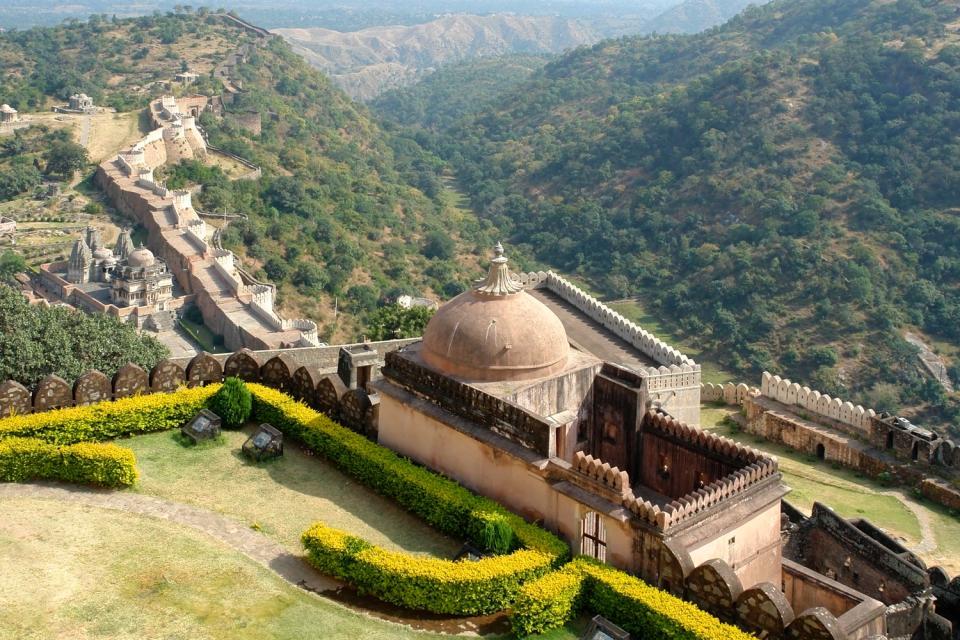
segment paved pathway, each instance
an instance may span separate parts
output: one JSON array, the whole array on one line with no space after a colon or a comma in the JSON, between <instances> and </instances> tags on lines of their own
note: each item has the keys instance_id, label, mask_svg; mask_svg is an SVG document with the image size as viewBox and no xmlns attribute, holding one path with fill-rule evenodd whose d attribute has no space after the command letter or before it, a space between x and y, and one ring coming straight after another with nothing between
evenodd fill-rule
<instances>
[{"instance_id":1,"label":"paved pathway","mask_svg":"<svg viewBox=\"0 0 960 640\"><path fill-rule=\"evenodd\" d=\"M544 287L527 289L529 293L542 302L559 317L571 341L604 361L612 362L632 367L644 367L657 366L653 360L585 314L576 307Z\"/></svg>"},{"instance_id":2,"label":"paved pathway","mask_svg":"<svg viewBox=\"0 0 960 640\"><path fill-rule=\"evenodd\" d=\"M91 114L87 114L82 117L82 120L80 138L80 145L87 149L89 145L89 139L91 127Z\"/></svg>"}]
</instances>

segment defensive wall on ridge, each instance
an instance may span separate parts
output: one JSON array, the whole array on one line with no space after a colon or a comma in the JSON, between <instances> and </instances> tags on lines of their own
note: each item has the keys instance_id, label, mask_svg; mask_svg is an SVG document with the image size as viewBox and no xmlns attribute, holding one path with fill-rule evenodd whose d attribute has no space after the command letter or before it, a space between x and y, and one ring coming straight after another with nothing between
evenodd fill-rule
<instances>
[{"instance_id":1,"label":"defensive wall on ridge","mask_svg":"<svg viewBox=\"0 0 960 640\"><path fill-rule=\"evenodd\" d=\"M237 266L233 253L208 240L206 224L192 205L192 192L170 190L155 181L153 173L156 168L188 159L204 158L210 151L196 123L197 114L210 104L204 96L189 96L179 100L171 96L164 96L150 104L149 113L154 129L129 149L102 163L97 170L95 181L105 192L118 210L134 218L147 229L150 249L165 261L181 288L194 299L203 316L204 322L214 333L222 335L228 348L262 350L319 345L317 326L313 321L305 319L284 319L275 311L276 288L271 284L257 281ZM250 172L247 177L260 177L260 168L243 160Z\"/></svg>"},{"instance_id":2,"label":"defensive wall on ridge","mask_svg":"<svg viewBox=\"0 0 960 640\"><path fill-rule=\"evenodd\" d=\"M701 396L704 402L718 402L743 407L746 415L745 427L747 431L768 440L781 443L797 450L856 470L874 478L887 474L902 483L918 487L925 497L949 508L960 509L960 445L929 430L899 423L891 416L879 415L875 412L765 372L762 377L760 389L742 384L704 384Z\"/></svg>"}]
</instances>

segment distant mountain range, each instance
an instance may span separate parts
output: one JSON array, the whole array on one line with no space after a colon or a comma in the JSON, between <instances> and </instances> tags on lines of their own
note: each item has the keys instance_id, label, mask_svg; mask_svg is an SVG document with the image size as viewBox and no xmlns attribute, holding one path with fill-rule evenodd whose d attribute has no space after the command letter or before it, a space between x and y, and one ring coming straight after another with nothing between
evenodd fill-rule
<instances>
[{"instance_id":1,"label":"distant mountain range","mask_svg":"<svg viewBox=\"0 0 960 640\"><path fill-rule=\"evenodd\" d=\"M696 33L721 24L733 17L749 6L766 4L770 0L687 0L667 10L642 26L641 33L684 33L689 34Z\"/></svg>"},{"instance_id":2,"label":"distant mountain range","mask_svg":"<svg viewBox=\"0 0 960 640\"><path fill-rule=\"evenodd\" d=\"M291 29L274 29L314 66L324 71L352 97L363 100L371 99L386 89L411 83L442 65L468 59L514 53L538 54L558 52L599 41L600 36L594 29L579 21L550 16L525 16L499 14L490 16L460 15L445 16L431 22L409 26L374 27L347 33L321 28Z\"/></svg>"}]
</instances>

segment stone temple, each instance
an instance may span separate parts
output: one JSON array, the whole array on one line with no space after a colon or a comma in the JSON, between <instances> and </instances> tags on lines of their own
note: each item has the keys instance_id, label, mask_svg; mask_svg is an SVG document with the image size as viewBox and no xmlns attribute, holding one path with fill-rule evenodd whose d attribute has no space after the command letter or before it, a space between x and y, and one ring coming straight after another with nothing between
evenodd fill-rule
<instances>
[{"instance_id":1,"label":"stone temple","mask_svg":"<svg viewBox=\"0 0 960 640\"><path fill-rule=\"evenodd\" d=\"M381 377L366 385L378 402L374 432L380 443L493 499L566 538L574 550L612 564L765 637L867 638L873 636L951 638L951 622L934 612L932 584L923 567L869 525L847 522L820 506L803 523L783 499L787 493L776 458L690 425L691 405L699 407L699 398L688 397L691 380L699 391L699 367L675 367L672 375L659 378L657 369L633 368L601 359L571 343L561 320L511 273L499 244L486 279L440 308L427 326L422 340L386 355Z\"/></svg>"}]
</instances>

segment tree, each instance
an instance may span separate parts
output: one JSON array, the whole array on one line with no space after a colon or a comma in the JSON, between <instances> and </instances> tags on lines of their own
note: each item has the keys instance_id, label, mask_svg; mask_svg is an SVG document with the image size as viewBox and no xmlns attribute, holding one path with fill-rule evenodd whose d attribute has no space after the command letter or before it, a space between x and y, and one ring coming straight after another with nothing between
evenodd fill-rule
<instances>
[{"instance_id":1,"label":"tree","mask_svg":"<svg viewBox=\"0 0 960 640\"><path fill-rule=\"evenodd\" d=\"M456 246L449 234L439 230L429 231L426 237L423 249L423 255L429 258L438 258L444 260L448 260L454 257Z\"/></svg>"},{"instance_id":2,"label":"tree","mask_svg":"<svg viewBox=\"0 0 960 640\"><path fill-rule=\"evenodd\" d=\"M225 427L232 428L240 428L249 418L252 411L252 395L246 385L241 379L234 377L228 377L222 386L210 400L210 409L221 418Z\"/></svg>"},{"instance_id":3,"label":"tree","mask_svg":"<svg viewBox=\"0 0 960 640\"><path fill-rule=\"evenodd\" d=\"M25 271L27 267L27 263L21 255L10 250L8 250L0 254L0 280L10 280L16 274Z\"/></svg>"},{"instance_id":4,"label":"tree","mask_svg":"<svg viewBox=\"0 0 960 640\"><path fill-rule=\"evenodd\" d=\"M425 307L414 307L407 309L397 304L382 307L372 314L367 323L367 330L366 337L372 340L384 340L420 337L427 325L435 310Z\"/></svg>"},{"instance_id":5,"label":"tree","mask_svg":"<svg viewBox=\"0 0 960 640\"><path fill-rule=\"evenodd\" d=\"M88 314L64 307L31 306L19 292L5 285L0 285L0 379L13 379L30 386L51 373L70 381L90 369L97 369L109 375L128 362L132 362L148 370L169 354L168 350L154 338L138 334L134 326L103 314Z\"/></svg>"},{"instance_id":6,"label":"tree","mask_svg":"<svg viewBox=\"0 0 960 640\"><path fill-rule=\"evenodd\" d=\"M69 141L54 141L44 155L46 166L46 173L59 175L66 179L71 178L75 172L80 170L89 163L89 157L85 148L79 144Z\"/></svg>"}]
</instances>

